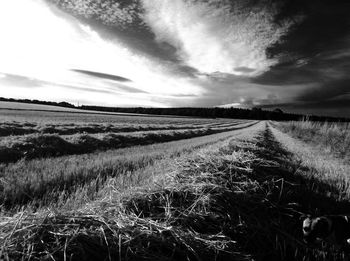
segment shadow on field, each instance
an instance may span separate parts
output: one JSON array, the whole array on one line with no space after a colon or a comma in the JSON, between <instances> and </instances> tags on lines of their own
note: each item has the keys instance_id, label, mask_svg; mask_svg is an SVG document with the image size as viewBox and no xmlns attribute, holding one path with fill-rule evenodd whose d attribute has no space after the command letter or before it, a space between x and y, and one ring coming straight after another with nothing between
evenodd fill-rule
<instances>
[{"instance_id":1,"label":"shadow on field","mask_svg":"<svg viewBox=\"0 0 350 261\"><path fill-rule=\"evenodd\" d=\"M268 126L265 131L258 136L256 143L244 143L237 146L234 142L227 148L220 150L225 155L229 155L236 151L242 150L248 153L253 153L256 160L243 158L238 162L234 162L235 168L229 169L228 163L218 162L210 158L211 163L204 163L197 160L181 175L177 176L179 184L186 184L183 187L168 189L151 193L142 194L127 201L124 205L127 210L140 217L150 219L159 222L166 222L172 226L179 227L183 230L190 230L196 233L209 236L221 233L237 243L233 249L225 249L229 252L239 251L250 254L257 260L299 260L308 261L343 260L342 253L337 252L330 246L323 246L319 249L308 248L302 241L302 224L299 217L304 213L313 214L344 214L350 210L350 202L336 200L339 192L335 186L322 182L309 174L317 171L306 167L302 167L292 154L284 149L274 138ZM243 161L251 161L250 173ZM218 252L217 258L223 258L222 253ZM197 175L193 165L199 167ZM206 171L211 174L205 176Z\"/></svg>"},{"instance_id":2,"label":"shadow on field","mask_svg":"<svg viewBox=\"0 0 350 261\"><path fill-rule=\"evenodd\" d=\"M338 188L311 176L318 171L307 167L302 167L292 154L284 149L274 138L268 126L265 131L259 136L255 148L247 148L264 161L252 165L253 172L250 177L254 179L259 183L261 191L265 191L265 196L257 195L261 201L244 198L239 201L241 206L237 208L246 224L246 232L240 240L245 243L245 250L257 257L258 260L301 260L305 261L322 260L343 260L342 254L337 252L329 246L323 246L323 249L309 249L302 242L302 225L300 218L302 213L321 215L328 214L341 214L348 213L350 209L350 202L337 200L339 193Z\"/></svg>"},{"instance_id":3,"label":"shadow on field","mask_svg":"<svg viewBox=\"0 0 350 261\"><path fill-rule=\"evenodd\" d=\"M301 166L302 162L298 162L293 156L293 154L285 150L280 143L275 140L269 128L267 128L257 144L258 149L254 153L267 162L270 161L278 162L278 168L274 168L273 166L262 166L260 165L254 166L254 171L257 173L256 178L260 183L266 179L272 178L275 179L283 179L284 183L284 187L280 187L281 191L274 200L282 204L295 201L299 205L298 210L303 213L314 214L343 214L349 212L350 208L350 202L346 200L337 200L339 197L339 190L336 186L329 183L325 183L318 179L313 174L317 174L317 170L305 166ZM283 191L284 189L289 190L291 191ZM261 176L265 177L260 180Z\"/></svg>"}]
</instances>

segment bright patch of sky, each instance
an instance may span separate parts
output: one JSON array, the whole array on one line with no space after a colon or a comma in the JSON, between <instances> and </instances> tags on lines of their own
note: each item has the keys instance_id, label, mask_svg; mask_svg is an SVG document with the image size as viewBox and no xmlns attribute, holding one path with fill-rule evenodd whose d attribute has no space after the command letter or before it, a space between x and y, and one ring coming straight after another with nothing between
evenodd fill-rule
<instances>
[{"instance_id":1,"label":"bright patch of sky","mask_svg":"<svg viewBox=\"0 0 350 261\"><path fill-rule=\"evenodd\" d=\"M159 96L176 94L200 94L201 90L197 86L187 84L185 79L175 78L167 72L167 68L155 60L135 54L116 40L106 40L101 38L98 33L94 31L88 26L82 24L77 20L64 14L56 15L62 11L55 10L40 0L1 0L0 5L0 30L1 34L0 51L0 71L3 75L10 74L28 77L28 81L33 79L45 81L45 88L36 94L37 99L68 99L72 96L95 103L111 105L142 105L155 106L168 105L149 101ZM70 69L80 69L122 76L131 80L131 82L122 84L135 88L139 88L147 94L134 94L122 93L116 84L109 80L105 80L79 74ZM0 96L13 96L13 88L7 80L6 84L0 84ZM94 90L93 94L88 91L83 92L74 90L76 87ZM114 95L105 93L106 90L115 91ZM100 95L96 95L96 91L101 91ZM17 82L13 82L14 87Z\"/></svg>"},{"instance_id":2,"label":"bright patch of sky","mask_svg":"<svg viewBox=\"0 0 350 261\"><path fill-rule=\"evenodd\" d=\"M220 105L221 97L227 98L226 94L228 82L223 85L217 74L245 77L239 84L233 84L229 93L234 101L239 100L249 78L263 73L278 61L266 57L266 48L275 43L289 30L291 23L285 23L278 26L272 22L275 12L273 5L268 8L262 5L247 9L243 1L237 1L233 7L229 0L140 0L141 8L134 2L127 8L121 9L121 5L114 1L86 0L66 0L65 8L73 14L89 18L95 16L105 24L111 26L132 24L134 18L143 19L143 23L155 36L154 45L165 43L174 48L179 60L178 67L185 66L194 71L193 76L179 73L173 64L147 54L137 52L115 36L104 38L94 29L52 5L57 0L0 0L0 96L42 99L58 101L82 101L92 104L115 106L170 106L175 105L190 106L194 104L205 106L215 101ZM72 69L113 75L131 80L122 83L99 77L94 77L92 73L82 74ZM23 79L27 79L28 86L36 85L36 89L23 87ZM270 91L260 90L259 95L268 96ZM18 84L18 77L6 77L6 75L19 75L22 84ZM208 102L208 95L213 95L212 102ZM144 13L134 13L142 9Z\"/></svg>"}]
</instances>

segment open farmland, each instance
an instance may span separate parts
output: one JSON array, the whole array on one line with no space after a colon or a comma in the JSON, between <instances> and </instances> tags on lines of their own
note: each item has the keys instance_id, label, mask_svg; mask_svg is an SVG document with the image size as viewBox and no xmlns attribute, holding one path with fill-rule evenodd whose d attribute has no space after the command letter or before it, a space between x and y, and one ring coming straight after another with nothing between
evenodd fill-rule
<instances>
[{"instance_id":1,"label":"open farmland","mask_svg":"<svg viewBox=\"0 0 350 261\"><path fill-rule=\"evenodd\" d=\"M66 155L74 155L127 147L157 143L191 138L234 130L244 128L257 123L255 121L233 120L214 120L187 118L167 117L154 117L134 115L125 116L125 115L98 114L65 112L57 112L45 111L36 113L30 110L19 111L19 118L14 121L5 121L9 117L6 113L0 121L0 154L0 163L4 163L15 162L21 159L30 159L48 157L56 157ZM84 121L84 123L77 124L77 122Z\"/></svg>"},{"instance_id":2,"label":"open farmland","mask_svg":"<svg viewBox=\"0 0 350 261\"><path fill-rule=\"evenodd\" d=\"M1 259L10 260L343 260L343 253L326 244L311 249L302 242L300 216L305 213L318 214L334 214L347 212L350 207L349 173L350 167L345 157L331 149L320 150L320 146L326 148L328 144L322 145L298 138L296 123L283 123L256 121L168 117L111 115L82 113L18 111L18 116L11 119L12 110L0 116L0 203L2 207L0 225ZM333 136L342 139L348 130L346 126L338 126L343 130ZM315 125L314 130L322 137L327 133Z\"/></svg>"},{"instance_id":3,"label":"open farmland","mask_svg":"<svg viewBox=\"0 0 350 261\"><path fill-rule=\"evenodd\" d=\"M3 110L16 110L18 115L18 111L20 110L31 111L29 110L40 111L46 111L65 112L79 112L80 110L69 108L56 106L46 105L36 104L26 103L12 102L0 101L0 109Z\"/></svg>"},{"instance_id":4,"label":"open farmland","mask_svg":"<svg viewBox=\"0 0 350 261\"><path fill-rule=\"evenodd\" d=\"M1 113L0 122L15 122L24 123L28 122L32 123L55 124L59 123L72 124L96 123L109 124L123 123L133 124L147 124L151 123L166 124L176 123L183 124L187 122L194 124L202 124L206 122L218 123L212 120L197 118L174 116L169 117L165 116L143 115L139 114L119 113L92 111L81 110L61 107L32 104L19 103L3 102L0 101L0 111Z\"/></svg>"},{"instance_id":5,"label":"open farmland","mask_svg":"<svg viewBox=\"0 0 350 261\"><path fill-rule=\"evenodd\" d=\"M64 107L60 106L48 105L30 103L16 102L12 102L0 101L0 110L2 110L4 114L8 114L14 117L20 117L24 115L28 115L29 112L41 112L41 114L35 113L36 116L41 117L43 112L70 113L83 113L98 114L121 115L129 115L134 116L138 114L120 113L106 112L83 110L76 108Z\"/></svg>"}]
</instances>

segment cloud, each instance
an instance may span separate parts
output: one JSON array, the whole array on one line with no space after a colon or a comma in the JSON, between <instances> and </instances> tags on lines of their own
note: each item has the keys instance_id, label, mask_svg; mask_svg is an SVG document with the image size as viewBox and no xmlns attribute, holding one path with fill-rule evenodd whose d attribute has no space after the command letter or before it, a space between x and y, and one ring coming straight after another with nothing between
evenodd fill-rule
<instances>
[{"instance_id":1,"label":"cloud","mask_svg":"<svg viewBox=\"0 0 350 261\"><path fill-rule=\"evenodd\" d=\"M350 78L346 78L348 79L341 79L336 81L332 81L316 87L311 89L308 89L301 93L297 98L298 101L303 101L308 102L313 101L317 102L337 99L337 97L342 97L342 96L350 94ZM349 102L349 106L350 108L350 104Z\"/></svg>"},{"instance_id":2,"label":"cloud","mask_svg":"<svg viewBox=\"0 0 350 261\"><path fill-rule=\"evenodd\" d=\"M316 72L310 65L306 66L297 66L295 62L284 63L278 64L274 66L268 71L263 74L256 77L252 78L252 81L258 84L274 85L276 86L296 84L303 84L312 82L319 77L319 73L317 69Z\"/></svg>"},{"instance_id":3,"label":"cloud","mask_svg":"<svg viewBox=\"0 0 350 261\"><path fill-rule=\"evenodd\" d=\"M137 1L131 0L121 2L108 0L68 0L64 1L56 0L49 0L74 14L82 16L88 19L93 18L99 20L107 25L114 26L124 29L133 24L140 21L139 15L140 13L140 9Z\"/></svg>"},{"instance_id":4,"label":"cloud","mask_svg":"<svg viewBox=\"0 0 350 261\"><path fill-rule=\"evenodd\" d=\"M225 104L239 105L245 107L282 105L291 110L300 111L303 107L306 111L337 112L336 103L347 112L350 59L349 4L341 0L150 0L0 0L0 78L1 92L17 96L22 95L36 96L48 99L79 97L90 104L129 106L215 106Z\"/></svg>"},{"instance_id":5,"label":"cloud","mask_svg":"<svg viewBox=\"0 0 350 261\"><path fill-rule=\"evenodd\" d=\"M131 47L123 43L116 37L105 38L92 27L64 13L53 6L48 6L43 0L29 0L24 2L20 0L2 0L0 4L0 30L1 34L0 51L0 71L10 74L20 75L63 86L86 86L100 90L114 90L119 87L119 91L151 93L155 95L188 94L197 94L201 92L200 87L188 84L186 79L193 76L195 69L187 73L183 64L168 63L154 57L136 51ZM105 75L116 75L132 81L124 82L124 86L97 77L93 80L87 75L80 74L70 71L71 67L81 71L100 72ZM21 19L16 20L12 19L15 12ZM50 83L47 88L51 87ZM93 95L90 99L94 99Z\"/></svg>"},{"instance_id":6,"label":"cloud","mask_svg":"<svg viewBox=\"0 0 350 261\"><path fill-rule=\"evenodd\" d=\"M90 76L90 77L105 80L107 84L96 83L102 87L94 90L98 92L98 91L106 93L114 93L117 91L121 92L119 91L130 93L147 93L147 92L140 89L122 84L120 83L130 83L133 81L131 80L120 76L91 71L76 69L72 69L71 71ZM88 89L90 88L83 87L79 87L81 89ZM111 83L113 84L108 84Z\"/></svg>"},{"instance_id":7,"label":"cloud","mask_svg":"<svg viewBox=\"0 0 350 261\"><path fill-rule=\"evenodd\" d=\"M55 0L45 0L54 3L59 9L76 17L83 23L89 26L99 33L100 36L111 41L117 41L128 47L141 55L147 55L151 57L155 57L164 61L176 63L180 61L176 55L176 49L167 43L157 44L154 39L154 35L145 24L142 19L142 7L138 0L134 1L92 0L81 0L77 1L73 0L67 0L63 1ZM56 15L62 16L62 12L56 12Z\"/></svg>"},{"instance_id":8,"label":"cloud","mask_svg":"<svg viewBox=\"0 0 350 261\"><path fill-rule=\"evenodd\" d=\"M267 6L263 3L254 5L251 0L249 6L245 0L235 2L219 0L211 1L179 0L142 0L145 11L144 19L154 33L158 42L165 42L175 47L179 56L188 65L204 73L220 72L241 75L256 75L266 71L272 65L277 64L277 59L269 59L265 52L269 46L279 41L281 37L287 33L292 23L285 23L279 26L274 23L274 17L278 11L274 5Z\"/></svg>"},{"instance_id":9,"label":"cloud","mask_svg":"<svg viewBox=\"0 0 350 261\"><path fill-rule=\"evenodd\" d=\"M63 87L68 89L72 89L93 93L100 93L113 95L117 95L140 94L147 94L147 92L131 87L119 83L109 84L105 84L103 85L99 88L90 87L86 87L86 85L67 85L57 84L48 82L44 82L46 86L54 86Z\"/></svg>"},{"instance_id":10,"label":"cloud","mask_svg":"<svg viewBox=\"0 0 350 261\"><path fill-rule=\"evenodd\" d=\"M253 83L275 86L277 94L290 89L294 92L293 100L297 105L300 102L307 104L311 102L320 103L330 99L345 95L350 92L350 79L348 75L350 68L350 61L349 56L350 50L349 46L350 40L350 36L343 36L343 41L338 41L337 48L334 46L330 46L308 62L300 65L296 62L290 62L272 67L270 71L251 80Z\"/></svg>"},{"instance_id":11,"label":"cloud","mask_svg":"<svg viewBox=\"0 0 350 261\"><path fill-rule=\"evenodd\" d=\"M46 82L36 79L19 75L4 73L0 73L0 85L6 86L17 87L32 88L39 87Z\"/></svg>"},{"instance_id":12,"label":"cloud","mask_svg":"<svg viewBox=\"0 0 350 261\"><path fill-rule=\"evenodd\" d=\"M237 72L247 73L251 73L255 71L254 69L246 67L236 67L235 70Z\"/></svg>"},{"instance_id":13,"label":"cloud","mask_svg":"<svg viewBox=\"0 0 350 261\"><path fill-rule=\"evenodd\" d=\"M286 112L301 114L316 115L321 115L337 117L349 117L350 113L350 96L335 100L319 101L302 102L282 103L270 104L266 105L258 106L264 109L272 109L279 108Z\"/></svg>"},{"instance_id":14,"label":"cloud","mask_svg":"<svg viewBox=\"0 0 350 261\"><path fill-rule=\"evenodd\" d=\"M115 75L107 74L98 72L94 72L85 70L76 69L72 69L72 71L79 73L85 74L91 76L99 78L106 79L119 82L131 82L132 80L119 76Z\"/></svg>"},{"instance_id":15,"label":"cloud","mask_svg":"<svg viewBox=\"0 0 350 261\"><path fill-rule=\"evenodd\" d=\"M191 83L201 86L203 88L203 92L200 96L198 95L194 99L190 100L191 104L188 104L189 100L174 100L175 106L190 106L199 107L216 106L226 104L241 102L241 101L250 97L263 97L267 96L270 92L269 90L260 85L254 84L249 81L246 77L232 75L222 74L218 74L214 75L204 75L200 78L191 80Z\"/></svg>"},{"instance_id":16,"label":"cloud","mask_svg":"<svg viewBox=\"0 0 350 261\"><path fill-rule=\"evenodd\" d=\"M293 60L302 57L309 59L314 57L326 50L340 48L345 35L345 38L349 33L350 18L348 12L350 5L349 1L343 0L324 1L304 0L284 0L285 4L277 18L277 22L280 19L292 18L299 14L303 14L304 19L287 34L283 36L283 41L277 42L272 46L268 50L269 55L282 57L287 60Z\"/></svg>"}]
</instances>

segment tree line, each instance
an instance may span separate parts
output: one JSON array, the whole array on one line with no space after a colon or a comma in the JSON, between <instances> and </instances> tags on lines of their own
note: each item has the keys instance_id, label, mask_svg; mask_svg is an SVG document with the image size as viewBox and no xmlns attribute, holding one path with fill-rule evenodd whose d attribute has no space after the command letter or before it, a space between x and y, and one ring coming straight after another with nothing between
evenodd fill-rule
<instances>
[{"instance_id":1,"label":"tree line","mask_svg":"<svg viewBox=\"0 0 350 261\"><path fill-rule=\"evenodd\" d=\"M215 107L205 108L187 107L165 108L155 108L135 107L131 108L117 107L89 106L82 106L79 108L86 110L95 110L109 112L131 113L144 114L166 115L195 117L212 118L224 118L241 119L264 120L287 121L295 121L307 119L311 121L345 122L350 121L350 119L334 117L295 114L289 113L284 113L281 109L277 109L270 111L259 108L246 109L234 108L223 108Z\"/></svg>"},{"instance_id":2,"label":"tree line","mask_svg":"<svg viewBox=\"0 0 350 261\"><path fill-rule=\"evenodd\" d=\"M192 107L156 108L148 107L115 107L93 106L83 105L79 107L67 102L56 102L22 99L4 98L0 97L0 101L13 102L30 103L35 104L48 105L87 110L108 112L123 113L149 114L154 115L188 116L189 117L216 118L248 119L257 120L293 121L303 120L306 119L310 121L346 122L350 121L350 119L338 117L334 117L286 113L279 109L275 109L271 111L267 110L263 110L260 108L245 109L237 108L230 108L208 107L209 108Z\"/></svg>"},{"instance_id":3,"label":"tree line","mask_svg":"<svg viewBox=\"0 0 350 261\"><path fill-rule=\"evenodd\" d=\"M0 97L0 101L11 102L25 103L43 105L47 105L63 107L72 108L77 108L76 106L70 103L66 102L58 102L44 101L36 100L24 99L20 99L6 98Z\"/></svg>"}]
</instances>

